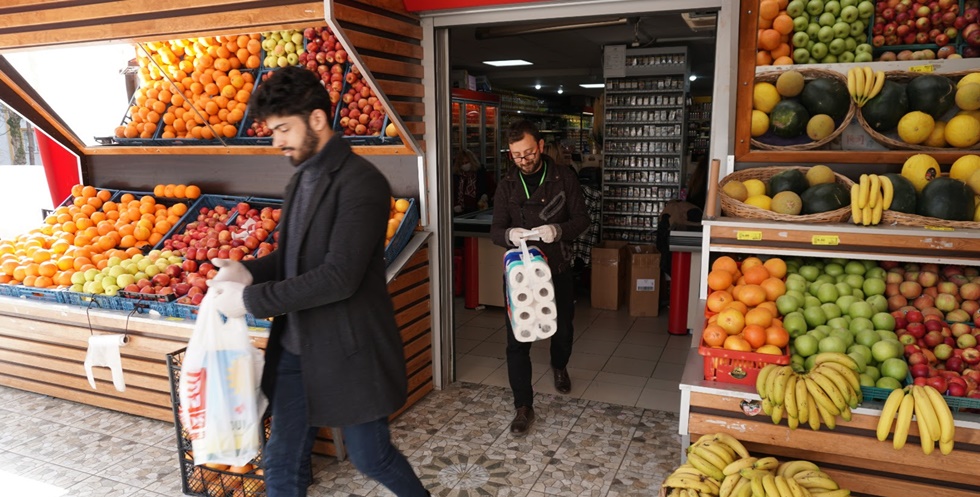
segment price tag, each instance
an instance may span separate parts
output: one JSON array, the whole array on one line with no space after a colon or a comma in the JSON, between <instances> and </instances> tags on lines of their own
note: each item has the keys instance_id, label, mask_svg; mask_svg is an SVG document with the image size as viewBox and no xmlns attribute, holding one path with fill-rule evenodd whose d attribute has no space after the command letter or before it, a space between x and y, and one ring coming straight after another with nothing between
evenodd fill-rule
<instances>
[{"instance_id":1,"label":"price tag","mask_svg":"<svg viewBox=\"0 0 980 497\"><path fill-rule=\"evenodd\" d=\"M930 73L934 72L934 66L931 64L926 64L924 65L913 66L909 67L910 72L926 73Z\"/></svg>"},{"instance_id":2,"label":"price tag","mask_svg":"<svg viewBox=\"0 0 980 497\"><path fill-rule=\"evenodd\" d=\"M839 237L836 235L813 235L811 244L814 245L835 246L839 244Z\"/></svg>"},{"instance_id":3,"label":"price tag","mask_svg":"<svg viewBox=\"0 0 980 497\"><path fill-rule=\"evenodd\" d=\"M736 239L742 241L762 241L762 231L736 231Z\"/></svg>"},{"instance_id":4,"label":"price tag","mask_svg":"<svg viewBox=\"0 0 980 497\"><path fill-rule=\"evenodd\" d=\"M942 226L924 226L924 228L928 230L941 231L954 231L954 228L950 227Z\"/></svg>"}]
</instances>

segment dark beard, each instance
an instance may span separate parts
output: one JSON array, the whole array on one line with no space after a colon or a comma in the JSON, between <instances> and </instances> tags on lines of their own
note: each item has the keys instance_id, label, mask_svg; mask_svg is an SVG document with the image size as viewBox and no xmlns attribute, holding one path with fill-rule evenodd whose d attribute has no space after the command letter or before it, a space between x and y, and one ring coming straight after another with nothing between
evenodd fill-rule
<instances>
[{"instance_id":1,"label":"dark beard","mask_svg":"<svg viewBox=\"0 0 980 497\"><path fill-rule=\"evenodd\" d=\"M315 154L319 140L315 132L311 127L307 126L304 140L300 148L290 158L291 162L294 167L299 165Z\"/></svg>"}]
</instances>

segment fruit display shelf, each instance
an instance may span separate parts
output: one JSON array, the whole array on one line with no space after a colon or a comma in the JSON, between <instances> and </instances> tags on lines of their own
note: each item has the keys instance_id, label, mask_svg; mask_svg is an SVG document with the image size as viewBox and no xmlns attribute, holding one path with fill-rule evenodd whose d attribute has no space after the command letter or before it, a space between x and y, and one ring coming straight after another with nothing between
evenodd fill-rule
<instances>
[{"instance_id":1,"label":"fruit display shelf","mask_svg":"<svg viewBox=\"0 0 980 497\"><path fill-rule=\"evenodd\" d=\"M419 221L420 215L417 202L413 197L409 201L409 207L400 223L395 234L386 248L385 247L384 258L386 266L390 265L398 256L408 243Z\"/></svg>"},{"instance_id":2,"label":"fruit display shelf","mask_svg":"<svg viewBox=\"0 0 980 497\"><path fill-rule=\"evenodd\" d=\"M966 9L965 0L952 1L945 0L949 5L936 4L937 11L933 12L930 5L924 5L928 12L920 13L913 12L907 4L897 8L878 2L875 9L875 18L885 22L877 27L873 21L867 24L867 42L873 45L873 53L875 60L897 60L897 54L908 51L910 56L915 52L931 50L934 58L943 59L952 54L964 54L963 49L968 46L964 39L961 28L956 26L966 27L963 17ZM880 59L884 53L896 54L891 58ZM891 11L886 18L885 11Z\"/></svg>"},{"instance_id":3,"label":"fruit display shelf","mask_svg":"<svg viewBox=\"0 0 980 497\"><path fill-rule=\"evenodd\" d=\"M141 146L154 144L162 133L164 127L158 125L150 137L136 137L132 138L112 136L108 137L95 137L98 142L104 144L116 144L132 146ZM133 119L131 112L135 105L136 101L136 92L131 96L123 116L120 122L120 126L126 127Z\"/></svg>"},{"instance_id":4,"label":"fruit display shelf","mask_svg":"<svg viewBox=\"0 0 980 497\"><path fill-rule=\"evenodd\" d=\"M226 208L231 213L226 223L230 224L237 213L235 209L238 203L245 201L247 197L231 196L226 196L210 194L204 194L194 201L188 208L187 212L153 248L161 250L165 249L165 243L176 235L183 234L188 224L197 220L200 213L201 208L213 209L219 205Z\"/></svg>"}]
</instances>

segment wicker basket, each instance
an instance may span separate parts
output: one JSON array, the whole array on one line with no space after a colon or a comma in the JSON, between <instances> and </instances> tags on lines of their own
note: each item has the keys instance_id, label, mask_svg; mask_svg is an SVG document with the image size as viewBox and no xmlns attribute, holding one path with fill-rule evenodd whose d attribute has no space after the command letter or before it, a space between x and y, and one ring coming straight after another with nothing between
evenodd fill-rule
<instances>
[{"instance_id":1,"label":"wicker basket","mask_svg":"<svg viewBox=\"0 0 980 497\"><path fill-rule=\"evenodd\" d=\"M752 206L739 201L726 194L723 189L725 184L734 180L744 181L750 179L757 179L767 182L769 178L780 172L787 170L790 167L760 167L740 170L726 176L719 182L718 193L723 213L730 217L784 221L799 223L833 223L846 221L850 216L851 210L849 205L836 210L816 214L800 215L791 215L781 214ZM835 172L836 182L849 189L855 183L845 176ZM791 167L805 173L809 167Z\"/></svg>"},{"instance_id":2,"label":"wicker basket","mask_svg":"<svg viewBox=\"0 0 980 497\"><path fill-rule=\"evenodd\" d=\"M840 122L836 122L837 127L832 133L823 139L816 141L808 141L810 137L804 136L790 140L777 137L768 132L760 137L750 139L753 148L765 150L782 150L789 151L812 150L823 146L838 137L852 120L856 113L856 105L851 98L848 112ZM822 69L810 68L798 68L794 65L792 69L800 72L807 81L823 77L828 77L836 79L846 85L846 77L839 73ZM756 76L756 82L766 82L775 83L782 71L773 71L760 74Z\"/></svg>"},{"instance_id":3,"label":"wicker basket","mask_svg":"<svg viewBox=\"0 0 980 497\"><path fill-rule=\"evenodd\" d=\"M952 228L957 229L980 229L980 222L968 221L956 221L899 212L900 211L885 210L882 214L881 225L892 225L922 227Z\"/></svg>"},{"instance_id":4,"label":"wicker basket","mask_svg":"<svg viewBox=\"0 0 980 497\"><path fill-rule=\"evenodd\" d=\"M902 150L929 151L952 150L976 150L980 149L980 143L968 148L961 148L947 147L943 148L937 147L931 147L923 145L907 143L898 138L896 129L885 134L877 131L872 128L865 119L862 112L857 111L857 120L860 126L877 142L891 149ZM889 71L885 73L886 79L906 84L915 78L930 73L920 73L905 71ZM937 75L947 77L955 81L969 73L964 71Z\"/></svg>"}]
</instances>

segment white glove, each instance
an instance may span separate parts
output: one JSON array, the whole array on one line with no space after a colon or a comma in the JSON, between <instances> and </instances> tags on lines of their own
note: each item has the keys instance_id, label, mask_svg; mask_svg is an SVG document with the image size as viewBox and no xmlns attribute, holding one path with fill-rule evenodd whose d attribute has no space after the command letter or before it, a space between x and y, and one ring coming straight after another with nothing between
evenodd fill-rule
<instances>
[{"instance_id":1,"label":"white glove","mask_svg":"<svg viewBox=\"0 0 980 497\"><path fill-rule=\"evenodd\" d=\"M536 238L545 243L552 243L560 236L558 226L553 224L549 224L547 225L542 225L537 227L532 230L537 232Z\"/></svg>"},{"instance_id":2,"label":"white glove","mask_svg":"<svg viewBox=\"0 0 980 497\"><path fill-rule=\"evenodd\" d=\"M512 228L507 230L506 237L510 244L514 246L519 246L522 239L526 240L531 233L529 230L522 228Z\"/></svg>"},{"instance_id":3,"label":"white glove","mask_svg":"<svg viewBox=\"0 0 980 497\"><path fill-rule=\"evenodd\" d=\"M215 308L222 314L229 318L238 318L244 316L247 312L243 298L244 285L240 283L228 281L222 282L212 282L208 293L214 300Z\"/></svg>"},{"instance_id":4,"label":"white glove","mask_svg":"<svg viewBox=\"0 0 980 497\"><path fill-rule=\"evenodd\" d=\"M208 285L221 282L235 282L247 286L251 284L253 280L252 275L242 263L229 259L215 259L211 262L220 269L217 274L213 279L208 281Z\"/></svg>"}]
</instances>

